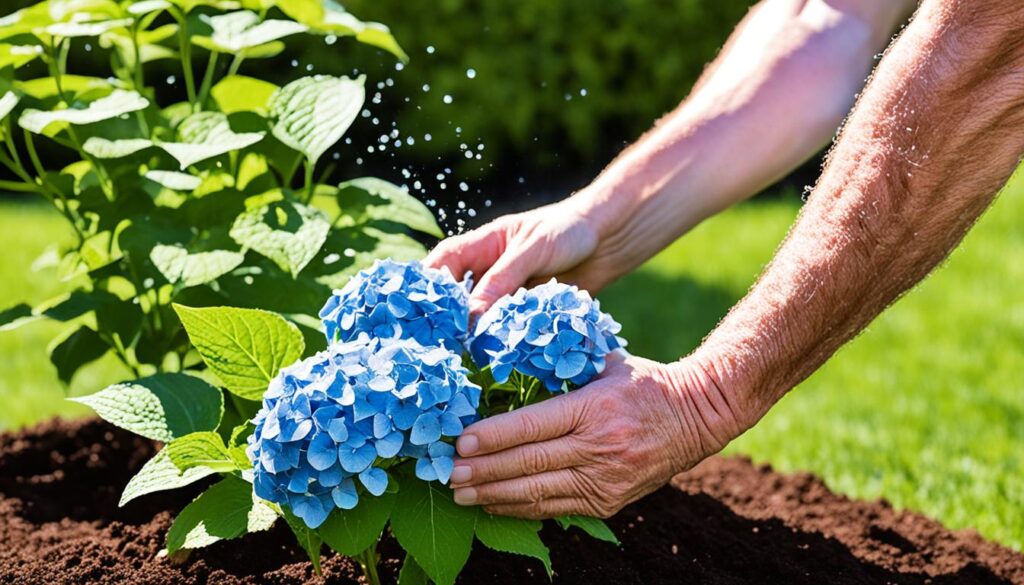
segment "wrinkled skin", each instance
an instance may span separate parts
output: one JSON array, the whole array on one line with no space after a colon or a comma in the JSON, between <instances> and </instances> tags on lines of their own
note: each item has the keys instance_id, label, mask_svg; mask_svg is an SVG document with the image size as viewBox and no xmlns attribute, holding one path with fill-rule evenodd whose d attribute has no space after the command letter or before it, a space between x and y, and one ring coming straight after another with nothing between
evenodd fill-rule
<instances>
[{"instance_id":1,"label":"wrinkled skin","mask_svg":"<svg viewBox=\"0 0 1024 585\"><path fill-rule=\"evenodd\" d=\"M574 513L607 518L626 505L663 486L673 475L689 468L707 456L721 449L736 432L736 422L722 407L715 385L696 363L685 361L667 365L636 357L612 355L602 376L582 389L473 424L456 444L460 455L451 478L456 502L465 505L482 505L490 513L531 518L546 518Z\"/></svg>"}]
</instances>

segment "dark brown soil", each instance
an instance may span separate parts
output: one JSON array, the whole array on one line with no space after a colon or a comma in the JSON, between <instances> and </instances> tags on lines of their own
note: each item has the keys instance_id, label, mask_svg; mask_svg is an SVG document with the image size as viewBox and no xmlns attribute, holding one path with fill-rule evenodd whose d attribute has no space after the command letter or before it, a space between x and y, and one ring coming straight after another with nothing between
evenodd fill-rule
<instances>
[{"instance_id":1,"label":"dark brown soil","mask_svg":"<svg viewBox=\"0 0 1024 585\"><path fill-rule=\"evenodd\" d=\"M621 549L550 525L544 529L559 584L798 583L1001 583L1024 584L1024 555L986 541L972 531L952 532L921 515L894 511L887 503L854 501L834 494L810 474L782 475L739 458L713 458L674 482L679 489L666 488L627 508L609 523L622 540ZM0 435L0 583L53 585L66 583L181 584L289 584L358 582L358 568L346 558L325 552L323 578L317 578L285 527L212 546L176 565L157 555L172 517L200 488L145 496L118 510L117 503L122 486L155 450L151 443L97 421L53 421L21 433ZM461 578L461 584L549 583L538 563L482 549L475 551ZM384 579L393 579L399 563L397 546L388 540L385 544Z\"/></svg>"}]
</instances>

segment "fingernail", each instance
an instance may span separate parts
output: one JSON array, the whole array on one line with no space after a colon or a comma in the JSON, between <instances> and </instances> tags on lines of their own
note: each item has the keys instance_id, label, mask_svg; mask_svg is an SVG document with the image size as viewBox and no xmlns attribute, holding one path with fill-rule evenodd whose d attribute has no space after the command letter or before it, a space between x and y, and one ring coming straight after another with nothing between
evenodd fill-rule
<instances>
[{"instance_id":1,"label":"fingernail","mask_svg":"<svg viewBox=\"0 0 1024 585\"><path fill-rule=\"evenodd\" d=\"M450 477L451 483L456 484L468 483L472 478L472 468L468 466L455 466Z\"/></svg>"},{"instance_id":2,"label":"fingernail","mask_svg":"<svg viewBox=\"0 0 1024 585\"><path fill-rule=\"evenodd\" d=\"M475 488L468 487L466 488L460 488L454 491L454 502L460 505L472 505L476 503L477 495Z\"/></svg>"},{"instance_id":3,"label":"fingernail","mask_svg":"<svg viewBox=\"0 0 1024 585\"><path fill-rule=\"evenodd\" d=\"M478 438L474 435L464 435L458 439L456 444L459 454L464 457L471 456L479 450L479 443Z\"/></svg>"}]
</instances>

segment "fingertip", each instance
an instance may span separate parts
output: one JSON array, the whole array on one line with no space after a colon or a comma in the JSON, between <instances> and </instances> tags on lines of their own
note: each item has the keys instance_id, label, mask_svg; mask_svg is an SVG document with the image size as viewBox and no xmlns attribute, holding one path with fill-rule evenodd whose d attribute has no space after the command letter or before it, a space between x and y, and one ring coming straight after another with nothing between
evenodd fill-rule
<instances>
[{"instance_id":1,"label":"fingertip","mask_svg":"<svg viewBox=\"0 0 1024 585\"><path fill-rule=\"evenodd\" d=\"M470 457L479 452L480 446L479 440L477 436L472 434L463 434L456 442L456 448L460 456L465 457Z\"/></svg>"}]
</instances>

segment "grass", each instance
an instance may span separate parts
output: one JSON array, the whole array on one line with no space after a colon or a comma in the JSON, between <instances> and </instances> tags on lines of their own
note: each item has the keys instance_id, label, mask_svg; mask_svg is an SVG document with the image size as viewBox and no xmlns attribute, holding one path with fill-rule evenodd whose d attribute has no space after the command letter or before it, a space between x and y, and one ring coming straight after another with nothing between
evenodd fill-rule
<instances>
[{"instance_id":1,"label":"grass","mask_svg":"<svg viewBox=\"0 0 1024 585\"><path fill-rule=\"evenodd\" d=\"M757 426L729 446L727 452L747 454L783 470L810 470L824 478L832 489L859 498L885 498L897 507L918 510L954 528L976 528L983 535L1024 551L1024 306L1019 293L1024 274L1024 168L944 265L885 313L806 382L785 397ZM690 351L746 291L781 241L800 206L797 197L748 203L712 219L602 294L603 307L621 321L634 354L670 361Z\"/></svg>"},{"instance_id":2,"label":"grass","mask_svg":"<svg viewBox=\"0 0 1024 585\"><path fill-rule=\"evenodd\" d=\"M823 477L833 489L860 498L886 498L898 507L919 510L955 528L974 527L987 537L1024 550L1024 361L1024 310L1018 285L1024 280L1024 175L1022 171L947 263L887 312L800 387L792 392L757 426L728 448L785 470L807 469ZM675 359L691 350L745 292L777 246L798 211L799 201L793 197L745 204L712 219L602 294L604 306L621 321L634 353L664 360ZM18 427L58 414L77 416L86 412L68 401L46 358L46 346L60 327L40 322L0 335L0 427ZM31 261L64 232L60 218L42 207L4 203L0 205L0 232L5 235L6 253L0 257L0 308L22 300L40 300L60 291L52 271L28 272ZM91 392L126 375L110 360L86 367L74 380L70 393Z\"/></svg>"}]
</instances>

